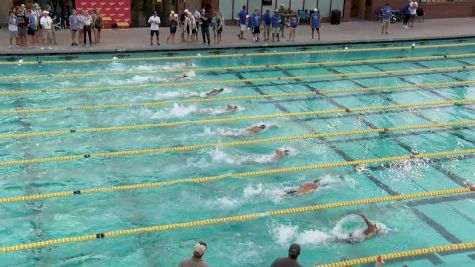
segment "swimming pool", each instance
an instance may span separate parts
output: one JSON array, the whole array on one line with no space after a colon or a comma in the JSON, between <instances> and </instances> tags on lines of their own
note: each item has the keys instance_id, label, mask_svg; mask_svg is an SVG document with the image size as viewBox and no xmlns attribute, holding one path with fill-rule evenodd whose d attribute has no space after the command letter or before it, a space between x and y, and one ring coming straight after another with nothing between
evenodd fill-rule
<instances>
[{"instance_id":1,"label":"swimming pool","mask_svg":"<svg viewBox=\"0 0 475 267\"><path fill-rule=\"evenodd\" d=\"M202 239L209 245L204 259L212 266L269 266L275 257L285 256L290 242L302 244L301 265L307 266L407 250L473 241L475 194L468 192L352 206L332 207L319 210L272 216L262 212L313 205L468 187L475 182L474 158L475 38L437 41L399 43L231 50L190 51L175 53L4 58L0 59L0 127L1 157L0 233L2 249L0 266L176 266L180 260L190 257L193 245ZM448 266L473 266L475 257L474 248L444 253L430 254L388 262L387 266L444 264ZM334 237L364 226L354 213L362 213L381 224L382 234L358 244L334 242ZM257 213L223 223L211 220L208 227L190 223L178 227L149 228L140 233L131 231L101 236L97 233L164 225ZM317 178L325 185L314 192L298 197L287 197L285 191ZM84 235L92 236L65 241L70 244L43 243L32 249L11 246ZM291 154L279 160L272 159L275 149L288 149ZM266 124L264 131L252 135L246 128ZM216 88L225 88L218 96L205 96L206 92ZM227 104L239 106L237 111L226 110Z\"/></svg>"}]
</instances>

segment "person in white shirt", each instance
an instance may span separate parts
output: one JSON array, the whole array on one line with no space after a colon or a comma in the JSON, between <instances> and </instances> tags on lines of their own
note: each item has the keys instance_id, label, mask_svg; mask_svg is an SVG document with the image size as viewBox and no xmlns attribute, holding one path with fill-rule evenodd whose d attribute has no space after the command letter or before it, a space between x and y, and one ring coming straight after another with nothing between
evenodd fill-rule
<instances>
[{"instance_id":1,"label":"person in white shirt","mask_svg":"<svg viewBox=\"0 0 475 267\"><path fill-rule=\"evenodd\" d=\"M89 37L89 43L91 47L92 45L91 32L93 20L88 10L85 10L84 13L82 20L83 24L84 24L83 31L84 45L88 44L87 43L87 37Z\"/></svg>"},{"instance_id":2,"label":"person in white shirt","mask_svg":"<svg viewBox=\"0 0 475 267\"><path fill-rule=\"evenodd\" d=\"M48 49L52 50L51 45L53 40L52 31L53 22L51 18L50 16L49 18L49 12L47 11L43 11L43 15L40 20L40 25L42 26L43 40L43 46L44 46L46 42L48 46ZM45 48L41 47L42 50Z\"/></svg>"},{"instance_id":3,"label":"person in white shirt","mask_svg":"<svg viewBox=\"0 0 475 267\"><path fill-rule=\"evenodd\" d=\"M410 10L410 19L411 23L410 27L414 27L413 26L417 13L418 5L417 1L414 1L410 0L409 8Z\"/></svg>"},{"instance_id":4,"label":"person in white shirt","mask_svg":"<svg viewBox=\"0 0 475 267\"><path fill-rule=\"evenodd\" d=\"M8 21L8 28L9 32L10 44L9 48L12 48L13 46L13 40L15 40L16 45L18 48L18 42L16 41L18 36L18 20L16 16L15 17L14 12L10 12L9 14Z\"/></svg>"},{"instance_id":5,"label":"person in white shirt","mask_svg":"<svg viewBox=\"0 0 475 267\"><path fill-rule=\"evenodd\" d=\"M148 22L151 26L151 46L153 46L153 39L154 35L156 35L157 43L158 47L160 45L159 40L159 26L161 22L160 18L161 17L157 16L157 12L154 12L152 16L149 18Z\"/></svg>"},{"instance_id":6,"label":"person in white shirt","mask_svg":"<svg viewBox=\"0 0 475 267\"><path fill-rule=\"evenodd\" d=\"M81 9L79 12L78 18L79 30L78 28L79 43L81 43L83 42L84 28L84 13Z\"/></svg>"},{"instance_id":7,"label":"person in white shirt","mask_svg":"<svg viewBox=\"0 0 475 267\"><path fill-rule=\"evenodd\" d=\"M188 41L186 42L191 41L193 25L192 24L192 15L189 11L188 13L187 11L184 24L185 32L185 40Z\"/></svg>"}]
</instances>

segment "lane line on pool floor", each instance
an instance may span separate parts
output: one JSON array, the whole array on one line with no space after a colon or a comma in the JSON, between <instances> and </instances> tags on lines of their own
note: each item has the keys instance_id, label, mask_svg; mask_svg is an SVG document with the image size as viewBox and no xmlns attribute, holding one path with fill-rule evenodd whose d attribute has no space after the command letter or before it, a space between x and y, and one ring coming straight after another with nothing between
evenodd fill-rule
<instances>
[{"instance_id":1,"label":"lane line on pool floor","mask_svg":"<svg viewBox=\"0 0 475 267\"><path fill-rule=\"evenodd\" d=\"M256 171L250 171L224 174L222 175L180 179L157 182L134 184L115 186L81 189L69 191L48 193L33 195L0 198L0 204L16 202L33 201L51 198L59 198L86 194L110 192L121 191L126 191L161 187L187 183L209 183L225 179L260 176L271 175L281 173L301 172L311 170L332 168L354 166L379 163L394 162L406 160L440 158L440 157L469 155L475 153L475 149L468 149L464 150L454 150L429 153L412 154L406 155L359 160L323 163L312 165L307 165L273 169L268 169Z\"/></svg>"},{"instance_id":2,"label":"lane line on pool floor","mask_svg":"<svg viewBox=\"0 0 475 267\"><path fill-rule=\"evenodd\" d=\"M40 89L18 90L0 90L0 96L17 95L42 94L49 93L80 92L115 90L143 90L149 88L173 87L201 85L218 84L220 85L227 84L253 82L261 82L280 81L297 80L317 78L343 78L359 76L386 75L424 73L435 73L447 71L471 71L475 69L475 65L471 65L467 66L447 67L413 69L394 70L382 71L363 72L332 74L323 74L307 75L288 77L289 76L275 77L254 78L244 79L213 80L184 82L173 82L153 84L137 85L122 85L90 87L64 88Z\"/></svg>"},{"instance_id":3,"label":"lane line on pool floor","mask_svg":"<svg viewBox=\"0 0 475 267\"><path fill-rule=\"evenodd\" d=\"M332 114L378 111L384 110L399 109L414 108L429 107L449 105L465 105L475 103L475 97L474 99L469 99L444 101L426 102L409 104L363 107L355 107L344 109L336 109L312 111L289 113L281 113L241 116L222 118L195 120L191 120L171 122L154 123L150 124L127 125L93 128L82 128L63 130L42 131L38 132L18 133L0 134L0 139L21 138L27 138L43 136L53 136L83 133L98 133L145 129L158 128L176 127L188 125L204 125L216 123L224 123L241 121L267 119L312 116L316 116Z\"/></svg>"},{"instance_id":4,"label":"lane line on pool floor","mask_svg":"<svg viewBox=\"0 0 475 267\"><path fill-rule=\"evenodd\" d=\"M177 99L149 102L107 104L76 106L45 108L29 108L6 110L0 110L0 115L32 113L48 113L72 111L92 111L100 109L124 109L140 107L156 107L170 104L181 103L185 104L202 103L239 100L260 99L268 99L277 97L281 97L285 98L290 97L305 97L311 95L326 95L344 93L369 92L396 89L398 89L391 92L397 92L400 90L414 88L439 88L446 89L446 87L469 85L474 84L475 80L466 80L468 81L445 82L433 83L409 84L390 86L364 87L347 89L320 89L317 91L309 91L271 94L263 94L223 97L202 98L182 99Z\"/></svg>"},{"instance_id":5,"label":"lane line on pool floor","mask_svg":"<svg viewBox=\"0 0 475 267\"><path fill-rule=\"evenodd\" d=\"M192 67L163 69L152 71L127 71L105 72L62 74L30 74L8 75L0 75L0 80L18 80L35 79L68 78L79 78L101 76L114 76L137 75L147 75L164 73L195 72L216 71L249 70L290 67L301 67L324 66L353 65L375 63L386 63L411 62L441 60L446 60L475 57L475 53L468 53L464 54L451 54L432 56L424 56L408 57L392 58L370 59L355 60L333 61L310 62L306 63L271 64L257 65L221 66L223 67ZM464 65L470 65L470 63L461 63Z\"/></svg>"},{"instance_id":6,"label":"lane line on pool floor","mask_svg":"<svg viewBox=\"0 0 475 267\"><path fill-rule=\"evenodd\" d=\"M188 59L210 59L219 58L242 57L254 57L277 56L302 55L322 54L345 53L361 52L382 51L407 50L412 50L436 48L446 48L459 47L474 46L475 42L469 42L465 43L444 44L424 45L418 45L414 46L410 45L405 46L387 47L359 48L351 48L347 47L343 49L325 50L288 51L283 52L239 53L215 55L200 55L178 56L139 57L131 58L120 58L116 57L104 59L90 59L68 60L43 60L15 62L0 62L0 65L24 65L47 64L58 64L89 63L108 63L119 62L142 61L175 60Z\"/></svg>"},{"instance_id":7,"label":"lane line on pool floor","mask_svg":"<svg viewBox=\"0 0 475 267\"><path fill-rule=\"evenodd\" d=\"M300 207L296 207L277 210L271 210L254 213L215 218L210 218L179 223L168 224L143 227L91 234L66 237L10 246L0 247L0 253L6 253L15 251L26 250L37 248L54 246L69 243L75 243L92 240L110 238L133 235L144 233L159 232L187 228L195 228L219 224L244 222L259 219L277 216L304 213L344 207L349 207L379 203L390 202L415 199L467 193L475 191L475 186L471 187L448 189L435 191L414 193L363 199L338 202Z\"/></svg>"},{"instance_id":8,"label":"lane line on pool floor","mask_svg":"<svg viewBox=\"0 0 475 267\"><path fill-rule=\"evenodd\" d=\"M403 251L396 252L374 256L346 260L338 262L323 264L316 265L315 267L344 267L364 264L375 263L380 256L382 260L387 261L412 257L421 255L425 255L433 253L447 252L464 250L475 249L475 241L473 242L469 242L454 244L440 246L434 247L430 247L419 249Z\"/></svg>"}]
</instances>

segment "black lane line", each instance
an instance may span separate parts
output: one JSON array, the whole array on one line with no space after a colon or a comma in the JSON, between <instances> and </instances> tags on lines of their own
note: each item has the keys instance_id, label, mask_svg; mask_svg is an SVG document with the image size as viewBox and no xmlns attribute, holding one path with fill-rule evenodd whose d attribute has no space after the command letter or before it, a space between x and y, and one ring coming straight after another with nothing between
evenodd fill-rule
<instances>
[{"instance_id":1,"label":"black lane line","mask_svg":"<svg viewBox=\"0 0 475 267\"><path fill-rule=\"evenodd\" d=\"M472 254L467 256L473 260L475 260L475 254Z\"/></svg>"},{"instance_id":2,"label":"black lane line","mask_svg":"<svg viewBox=\"0 0 475 267\"><path fill-rule=\"evenodd\" d=\"M451 202L469 199L474 199L475 197L475 192L460 195L456 195L442 196L435 198L423 199L419 200L415 200L406 202L405 205L409 206L410 207L415 207L425 205L438 204L447 202Z\"/></svg>"}]
</instances>

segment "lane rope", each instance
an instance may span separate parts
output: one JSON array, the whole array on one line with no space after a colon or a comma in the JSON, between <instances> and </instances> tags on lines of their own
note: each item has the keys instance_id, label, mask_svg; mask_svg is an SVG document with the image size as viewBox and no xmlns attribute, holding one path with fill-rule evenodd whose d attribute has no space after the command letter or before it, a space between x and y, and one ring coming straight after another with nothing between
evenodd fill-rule
<instances>
[{"instance_id":1,"label":"lane rope","mask_svg":"<svg viewBox=\"0 0 475 267\"><path fill-rule=\"evenodd\" d=\"M176 127L188 125L203 125L217 123L225 123L239 121L282 118L309 116L314 116L344 113L377 111L395 109L417 108L424 107L450 105L464 105L474 103L475 99L465 99L461 100L439 101L407 104L365 107L355 107L344 109L337 109L310 111L305 112L283 113L267 114L246 116L242 116L222 118L195 120L189 120L173 122L167 122L147 124L131 125L91 128L83 128L63 130L42 131L34 132L0 134L0 139L21 138L39 137L64 135L82 133L99 133L146 129L159 128Z\"/></svg>"},{"instance_id":2,"label":"lane rope","mask_svg":"<svg viewBox=\"0 0 475 267\"><path fill-rule=\"evenodd\" d=\"M386 261L411 257L422 255L428 255L426 254L445 252L462 250L475 249L475 240L474 242L470 242L454 244L433 247L397 252L375 256L354 259L341 261L339 262L317 265L314 267L342 267L358 265L362 264L375 263L378 257L381 256L382 259Z\"/></svg>"},{"instance_id":3,"label":"lane rope","mask_svg":"<svg viewBox=\"0 0 475 267\"><path fill-rule=\"evenodd\" d=\"M361 52L380 51L409 50L435 48L447 48L471 46L475 45L474 41L465 43L442 44L424 45L420 45L413 47L412 45L392 47L355 48L327 50L314 50L298 51L276 52L265 52L222 54L218 55L200 55L178 56L169 56L147 57L123 58L89 59L65 60L51 60L12 62L0 62L0 65L20 65L47 64L61 64L84 63L96 63L100 62L105 63L119 62L142 61L174 60L203 59L229 58L232 57L260 57L279 56L302 55L322 54L343 53Z\"/></svg>"},{"instance_id":4,"label":"lane rope","mask_svg":"<svg viewBox=\"0 0 475 267\"><path fill-rule=\"evenodd\" d=\"M226 97L204 98L178 99L150 102L123 103L111 104L89 105L65 107L41 108L32 109L28 108L8 110L0 110L0 115L18 114L37 113L46 113L72 111L92 111L100 109L123 109L139 107L156 107L169 104L180 103L188 104L197 103L204 103L224 101L229 101L249 99L260 99L282 97L305 97L311 95L325 95L343 93L365 92L386 90L393 89L424 88L428 87L439 88L474 84L475 80L470 80L466 81L449 82L437 83L409 84L402 85L359 88L345 89L322 89L317 92L313 91L282 93L270 94L248 95Z\"/></svg>"},{"instance_id":5,"label":"lane rope","mask_svg":"<svg viewBox=\"0 0 475 267\"><path fill-rule=\"evenodd\" d=\"M351 207L359 205L366 205L376 203L380 203L441 196L448 195L455 195L475 191L475 187L471 187L459 188L425 192L414 193L363 199L330 203L326 204L319 204L308 206L291 208L276 210L270 210L257 213L244 214L240 215L224 217L203 219L185 222L135 228L106 232L53 239L4 247L0 247L0 253L4 253L37 248L54 246L69 243L76 243L90 240L110 238L155 232L166 231L188 228L194 228L220 224L227 223L231 223L244 222L264 218L286 215L304 213L344 207Z\"/></svg>"},{"instance_id":6,"label":"lane rope","mask_svg":"<svg viewBox=\"0 0 475 267\"><path fill-rule=\"evenodd\" d=\"M83 92L97 91L114 90L142 90L150 88L173 87L217 84L221 85L226 84L258 82L282 81L308 79L323 78L344 78L358 76L387 75L391 75L407 73L413 74L418 73L432 73L448 71L462 71L475 69L475 65L470 65L466 66L448 67L429 68L394 70L384 71L362 72L351 73L325 74L306 75L298 76L271 77L243 79L215 80L196 81L188 82L172 82L155 84L133 85L120 85L97 87L58 88L44 89L16 90L4 90L0 91L0 96L15 95L42 94L48 93Z\"/></svg>"},{"instance_id":7,"label":"lane rope","mask_svg":"<svg viewBox=\"0 0 475 267\"><path fill-rule=\"evenodd\" d=\"M244 70L256 69L304 67L338 65L368 64L379 63L391 63L411 61L426 61L435 60L454 59L475 57L475 53L468 53L464 54L452 54L432 56L405 57L399 58L390 58L372 59L356 60L334 61L311 62L305 63L270 64L260 65L247 65L233 66L211 67L203 67L177 68L163 69L151 71L130 71L108 72L81 73L63 74L36 74L4 75L0 76L0 80L14 80L37 79L62 78L80 78L100 76L115 76L136 75L153 74L170 73L189 72L193 71L197 72L214 71L225 71L246 69Z\"/></svg>"},{"instance_id":8,"label":"lane rope","mask_svg":"<svg viewBox=\"0 0 475 267\"><path fill-rule=\"evenodd\" d=\"M94 188L73 190L73 191L56 192L40 194L19 196L14 197L0 198L0 204L17 202L34 201L55 198L62 198L71 196L75 196L87 194L112 192L127 191L155 188L180 184L195 183L208 183L226 179L237 179L245 177L266 176L282 173L300 172L319 169L323 169L371 164L394 162L406 160L439 158L451 156L450 157L466 155L475 153L475 149L467 149L465 150L459 150L445 151L430 153L425 153L388 157L349 161L324 163L312 165L307 165L284 168L263 170L246 172L232 173L214 176L191 178L187 178L172 180L157 182L123 185L119 186L100 187Z\"/></svg>"}]
</instances>

